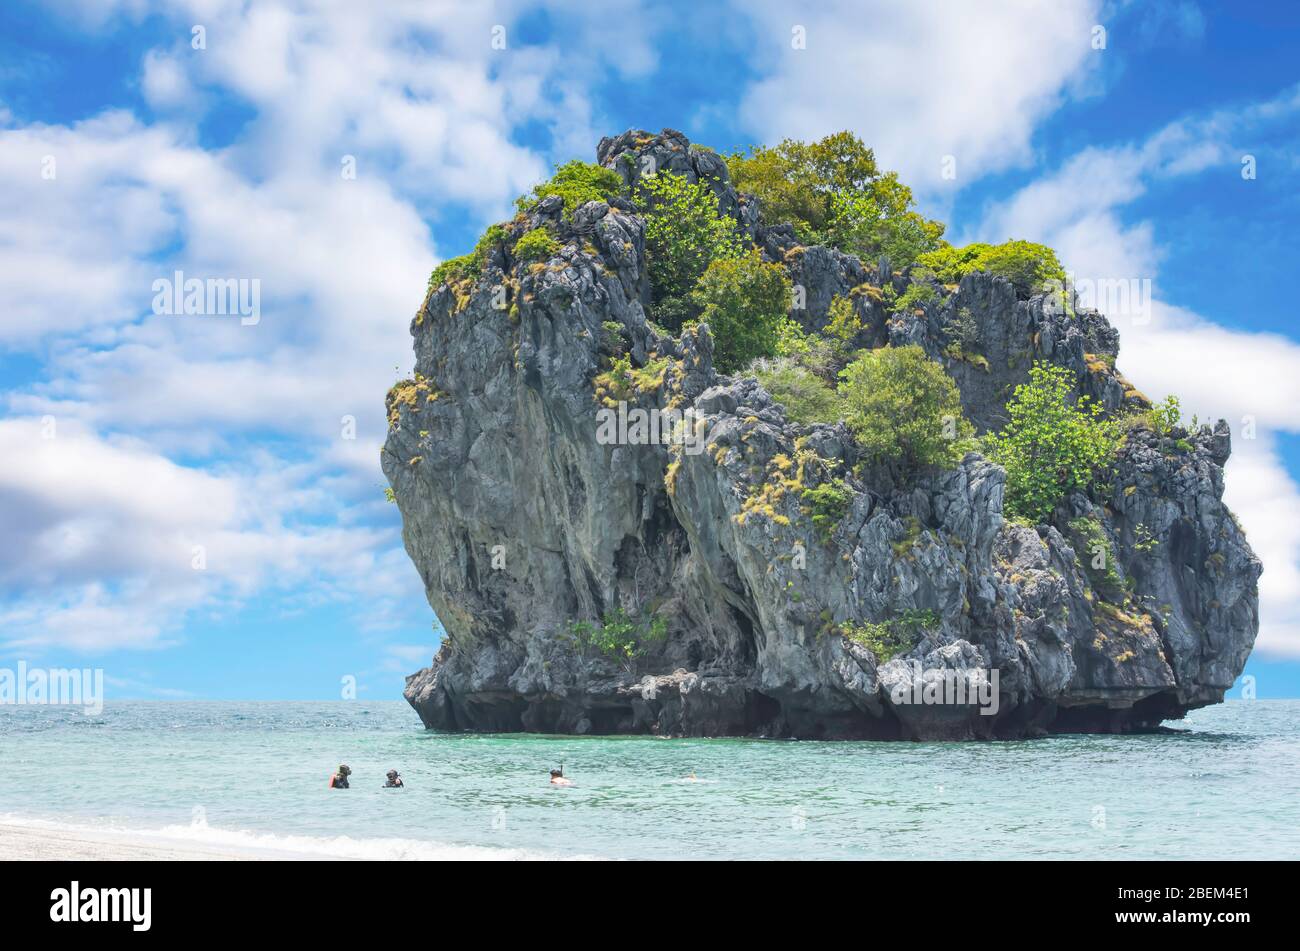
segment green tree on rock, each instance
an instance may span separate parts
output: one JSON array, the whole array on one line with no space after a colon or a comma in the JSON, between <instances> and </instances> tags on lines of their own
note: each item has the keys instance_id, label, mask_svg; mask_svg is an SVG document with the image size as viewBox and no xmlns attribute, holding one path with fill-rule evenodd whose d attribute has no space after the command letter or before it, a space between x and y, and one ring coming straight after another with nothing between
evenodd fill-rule
<instances>
[{"instance_id":1,"label":"green tree on rock","mask_svg":"<svg viewBox=\"0 0 1300 951\"><path fill-rule=\"evenodd\" d=\"M940 365L927 357L921 346L912 345L864 351L840 373L839 391L844 403L847 424L854 433L868 462L896 465L908 470L927 466L952 467L973 447L973 429L962 413L959 390Z\"/></svg>"},{"instance_id":2,"label":"green tree on rock","mask_svg":"<svg viewBox=\"0 0 1300 951\"><path fill-rule=\"evenodd\" d=\"M975 243L959 248L948 245L921 255L916 263L932 270L938 279L945 283L958 283L968 272L983 271L1004 277L1014 285L1020 296L1027 297L1039 291L1050 281L1065 282L1066 274L1054 251L1047 246L1027 241L1013 240L997 245Z\"/></svg>"},{"instance_id":3,"label":"green tree on rock","mask_svg":"<svg viewBox=\"0 0 1300 951\"><path fill-rule=\"evenodd\" d=\"M1069 493L1089 487L1098 469L1112 459L1120 443L1116 425L1103 418L1103 407L1085 396L1073 403L1070 398L1075 382L1073 374L1065 368L1039 361L1031 368L1029 382L1017 386L1007 407L1009 422L999 433L985 437L990 456L1007 470L1004 510L1010 515L1036 522L1047 521L1058 503Z\"/></svg>"},{"instance_id":4,"label":"green tree on rock","mask_svg":"<svg viewBox=\"0 0 1300 951\"><path fill-rule=\"evenodd\" d=\"M725 257L714 260L699 280L690 298L699 313L699 321L709 325L714 341L714 365L720 372L731 373L742 369L755 358L775 355L782 325L790 306L791 286L781 265L764 262L756 250L740 257Z\"/></svg>"},{"instance_id":5,"label":"green tree on rock","mask_svg":"<svg viewBox=\"0 0 1300 951\"><path fill-rule=\"evenodd\" d=\"M753 147L748 154L736 153L726 159L734 186L759 198L765 224L790 223L804 242L830 244L868 260L885 252L895 267L908 265L919 254L942 246L943 224L915 213L913 193L893 172L882 172L871 149L846 130L808 144L788 139L774 147Z\"/></svg>"},{"instance_id":6,"label":"green tree on rock","mask_svg":"<svg viewBox=\"0 0 1300 951\"><path fill-rule=\"evenodd\" d=\"M521 212L530 211L543 199L555 194L562 198L564 214L570 218L579 207L590 201L597 200L608 201L619 194L623 187L622 179L616 172L598 165L577 160L572 160L557 167L552 179L534 187L532 194L517 198L516 205Z\"/></svg>"},{"instance_id":7,"label":"green tree on rock","mask_svg":"<svg viewBox=\"0 0 1300 951\"><path fill-rule=\"evenodd\" d=\"M663 172L641 179L641 196L646 203L645 228L648 269L653 292L655 319L670 330L678 330L694 311L690 296L698 281L715 261L738 257L743 250L735 219L720 214L716 197L704 182L690 182L683 176Z\"/></svg>"}]
</instances>

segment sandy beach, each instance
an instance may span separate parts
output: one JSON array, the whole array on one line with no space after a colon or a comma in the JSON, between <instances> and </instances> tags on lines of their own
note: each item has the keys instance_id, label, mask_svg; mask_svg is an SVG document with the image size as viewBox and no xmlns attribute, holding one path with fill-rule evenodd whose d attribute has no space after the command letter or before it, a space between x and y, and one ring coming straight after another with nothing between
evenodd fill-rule
<instances>
[{"instance_id":1,"label":"sandy beach","mask_svg":"<svg viewBox=\"0 0 1300 951\"><path fill-rule=\"evenodd\" d=\"M101 861L110 860L181 861L322 860L325 856L266 849L223 847L140 833L100 832L48 825L0 823L0 861Z\"/></svg>"}]
</instances>

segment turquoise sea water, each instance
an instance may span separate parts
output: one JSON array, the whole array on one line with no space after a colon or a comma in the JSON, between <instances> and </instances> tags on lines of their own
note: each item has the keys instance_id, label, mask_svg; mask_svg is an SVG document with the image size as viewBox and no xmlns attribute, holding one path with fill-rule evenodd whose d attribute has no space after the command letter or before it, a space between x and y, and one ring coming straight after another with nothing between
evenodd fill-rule
<instances>
[{"instance_id":1,"label":"turquoise sea water","mask_svg":"<svg viewBox=\"0 0 1300 951\"><path fill-rule=\"evenodd\" d=\"M406 703L377 703L126 702L109 704L98 717L65 708L0 706L0 821L47 820L80 827L161 832L200 841L362 857L829 858L1300 858L1300 701L1237 701L1195 712L1167 735L1062 737L1011 743L864 743L444 735L425 732ZM353 768L351 790L330 791L327 778L341 760ZM562 762L575 787L549 787L547 769ZM405 790L380 788L390 766L404 774Z\"/></svg>"}]
</instances>

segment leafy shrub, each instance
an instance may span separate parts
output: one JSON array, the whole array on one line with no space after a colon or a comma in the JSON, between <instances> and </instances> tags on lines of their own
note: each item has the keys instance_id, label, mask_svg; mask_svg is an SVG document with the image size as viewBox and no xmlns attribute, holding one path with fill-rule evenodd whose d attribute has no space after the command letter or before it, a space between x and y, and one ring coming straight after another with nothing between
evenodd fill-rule
<instances>
[{"instance_id":1,"label":"leafy shrub","mask_svg":"<svg viewBox=\"0 0 1300 951\"><path fill-rule=\"evenodd\" d=\"M968 308L962 306L955 316L948 320L943 329L953 343L957 344L961 350L968 352L976 352L981 344L981 334L978 322Z\"/></svg>"},{"instance_id":2,"label":"leafy shrub","mask_svg":"<svg viewBox=\"0 0 1300 951\"><path fill-rule=\"evenodd\" d=\"M1201 427L1196 415L1184 423L1179 398L1171 394L1165 400L1151 404L1148 408L1129 412L1115 424L1122 430L1126 431L1135 428L1145 427L1165 440L1170 440L1176 427L1196 432ZM1189 453L1195 450L1193 443L1184 436L1172 441L1172 448L1181 453ZM1164 450L1168 452L1170 443L1165 443Z\"/></svg>"},{"instance_id":3,"label":"leafy shrub","mask_svg":"<svg viewBox=\"0 0 1300 951\"><path fill-rule=\"evenodd\" d=\"M958 389L940 365L930 360L918 345L864 351L840 373L839 392L845 404L848 425L854 432L868 461L901 466L908 469L926 466L954 466L972 445L973 429L962 413Z\"/></svg>"},{"instance_id":4,"label":"leafy shrub","mask_svg":"<svg viewBox=\"0 0 1300 951\"><path fill-rule=\"evenodd\" d=\"M860 624L845 622L839 626L839 634L872 651L878 664L884 664L900 653L905 653L915 647L926 630L938 627L942 620L932 610L907 610L895 618L881 622L864 622Z\"/></svg>"},{"instance_id":5,"label":"leafy shrub","mask_svg":"<svg viewBox=\"0 0 1300 951\"><path fill-rule=\"evenodd\" d=\"M778 326L776 352L777 358L788 358L791 362L808 370L816 376L834 380L834 374L832 370L843 348L820 335L806 333L797 321L785 317Z\"/></svg>"},{"instance_id":6,"label":"leafy shrub","mask_svg":"<svg viewBox=\"0 0 1300 951\"><path fill-rule=\"evenodd\" d=\"M428 283L430 289L435 289L445 284L457 282L469 278L477 278L481 272L481 261L472 253L444 260L432 270Z\"/></svg>"},{"instance_id":7,"label":"leafy shrub","mask_svg":"<svg viewBox=\"0 0 1300 951\"><path fill-rule=\"evenodd\" d=\"M472 253L481 263L494 247L509 241L510 233L504 225L499 223L489 226L479 238Z\"/></svg>"},{"instance_id":8,"label":"leafy shrub","mask_svg":"<svg viewBox=\"0 0 1300 951\"><path fill-rule=\"evenodd\" d=\"M946 246L920 255L915 263L933 271L942 283L957 283L966 274L977 271L983 271L1004 277L1012 283L1020 295L1027 297L1038 291L1050 281L1064 282L1066 275L1054 251L1043 245L1014 239L999 245L976 243L960 248Z\"/></svg>"},{"instance_id":9,"label":"leafy shrub","mask_svg":"<svg viewBox=\"0 0 1300 951\"><path fill-rule=\"evenodd\" d=\"M1075 380L1070 370L1040 361L1030 369L1030 381L1017 387L1007 407L1009 422L998 434L990 434L985 441L991 457L1008 471L1004 507L1010 515L1038 523L1049 519L1058 502L1069 493L1090 486L1098 468L1110 460L1118 447L1118 427L1102 418L1103 408L1085 396L1073 405L1069 399Z\"/></svg>"},{"instance_id":10,"label":"leafy shrub","mask_svg":"<svg viewBox=\"0 0 1300 951\"><path fill-rule=\"evenodd\" d=\"M543 199L552 195L559 195L563 200L564 214L569 217L586 202L595 200L608 201L619 194L623 186L622 178L614 171L595 164L574 160L556 167L555 173L549 181L535 186L531 194L517 200L516 205L519 210L525 212L530 211Z\"/></svg>"},{"instance_id":11,"label":"leafy shrub","mask_svg":"<svg viewBox=\"0 0 1300 951\"><path fill-rule=\"evenodd\" d=\"M558 252L561 246L559 242L547 227L541 227L525 233L515 244L514 253L519 260L525 262L547 260Z\"/></svg>"},{"instance_id":12,"label":"leafy shrub","mask_svg":"<svg viewBox=\"0 0 1300 951\"><path fill-rule=\"evenodd\" d=\"M678 330L694 311L688 297L713 262L741 256L742 247L734 219L720 214L715 196L705 183L690 183L684 177L665 172L640 179L640 189L648 207L645 218L648 270L653 291L655 320L673 330Z\"/></svg>"},{"instance_id":13,"label":"leafy shrub","mask_svg":"<svg viewBox=\"0 0 1300 951\"><path fill-rule=\"evenodd\" d=\"M903 314L926 303L933 301L938 295L934 286L923 280L911 282L903 293L896 298L892 308L895 313Z\"/></svg>"},{"instance_id":14,"label":"leafy shrub","mask_svg":"<svg viewBox=\"0 0 1300 951\"><path fill-rule=\"evenodd\" d=\"M945 355L951 359L964 361L989 373L991 369L988 358L978 352L981 342L981 332L978 322L968 308L963 307L946 322L943 329L949 339L944 349Z\"/></svg>"},{"instance_id":15,"label":"leafy shrub","mask_svg":"<svg viewBox=\"0 0 1300 951\"><path fill-rule=\"evenodd\" d=\"M645 366L638 368L632 367L630 354L623 353L612 358L610 369L596 375L593 380L594 399L612 409L621 401L631 401L639 394L654 392L662 386L671 361L668 357L658 357L647 362Z\"/></svg>"},{"instance_id":16,"label":"leafy shrub","mask_svg":"<svg viewBox=\"0 0 1300 951\"><path fill-rule=\"evenodd\" d=\"M1147 418L1154 432L1162 436L1168 437L1174 428L1181 424L1181 413L1179 400L1175 395L1169 395L1163 402L1155 403L1147 414Z\"/></svg>"},{"instance_id":17,"label":"leafy shrub","mask_svg":"<svg viewBox=\"0 0 1300 951\"><path fill-rule=\"evenodd\" d=\"M735 372L759 357L775 355L781 326L789 309L791 286L781 265L764 262L756 250L743 256L717 258L710 263L691 295L691 301L698 308L699 320L708 323L714 339L714 365L722 372Z\"/></svg>"},{"instance_id":18,"label":"leafy shrub","mask_svg":"<svg viewBox=\"0 0 1300 951\"><path fill-rule=\"evenodd\" d=\"M610 369L597 375L592 383L598 400L616 403L629 400L635 395L633 373L630 354L623 353L612 360Z\"/></svg>"},{"instance_id":19,"label":"leafy shrub","mask_svg":"<svg viewBox=\"0 0 1300 951\"><path fill-rule=\"evenodd\" d=\"M617 355L625 354L626 346L623 336L623 326L619 321L608 320L602 322L601 343L601 348Z\"/></svg>"},{"instance_id":20,"label":"leafy shrub","mask_svg":"<svg viewBox=\"0 0 1300 951\"><path fill-rule=\"evenodd\" d=\"M789 418L801 424L834 423L843 417L842 403L836 392L825 382L810 371L787 358L773 361L759 361L753 368L756 378L774 399L784 407Z\"/></svg>"},{"instance_id":21,"label":"leafy shrub","mask_svg":"<svg viewBox=\"0 0 1300 951\"><path fill-rule=\"evenodd\" d=\"M846 347L864 327L851 299L836 295L832 300L828 310L828 322L825 329L827 335Z\"/></svg>"},{"instance_id":22,"label":"leafy shrub","mask_svg":"<svg viewBox=\"0 0 1300 951\"><path fill-rule=\"evenodd\" d=\"M824 537L829 537L848 511L853 499L853 492L843 480L835 479L811 488L801 489L801 498L807 504L812 523L820 530Z\"/></svg>"},{"instance_id":23,"label":"leafy shrub","mask_svg":"<svg viewBox=\"0 0 1300 951\"><path fill-rule=\"evenodd\" d=\"M811 346L811 339L799 323L787 316L778 324L776 356L794 358L808 353Z\"/></svg>"},{"instance_id":24,"label":"leafy shrub","mask_svg":"<svg viewBox=\"0 0 1300 951\"><path fill-rule=\"evenodd\" d=\"M629 666L635 658L645 653L649 646L663 641L667 633L667 619L659 615L643 613L639 618L629 615L621 606L604 615L600 624L587 621L571 622L566 635L578 652L587 655L594 653L607 658L618 660Z\"/></svg>"},{"instance_id":25,"label":"leafy shrub","mask_svg":"<svg viewBox=\"0 0 1300 951\"><path fill-rule=\"evenodd\" d=\"M651 305L651 314L654 324L663 329L665 335L673 336L697 316L698 311L688 295L661 298Z\"/></svg>"},{"instance_id":26,"label":"leafy shrub","mask_svg":"<svg viewBox=\"0 0 1300 951\"><path fill-rule=\"evenodd\" d=\"M433 289L448 283L454 283L467 279L477 279L481 274L487 255L495 246L505 243L509 238L509 233L503 224L493 224L482 234L471 253L443 261L432 271L429 281L429 288Z\"/></svg>"},{"instance_id":27,"label":"leafy shrub","mask_svg":"<svg viewBox=\"0 0 1300 951\"><path fill-rule=\"evenodd\" d=\"M726 159L734 186L759 198L765 224L790 223L803 242L828 243L867 258L886 252L897 266L906 265L919 253L940 246L943 225L914 213L912 191L898 181L896 173L880 171L872 150L846 130L809 144L788 139L774 147L753 147L748 154L736 153Z\"/></svg>"},{"instance_id":28,"label":"leafy shrub","mask_svg":"<svg viewBox=\"0 0 1300 951\"><path fill-rule=\"evenodd\" d=\"M823 238L826 243L865 259L870 259L882 254L888 258L892 268L908 267L922 254L943 247L944 224L925 218L911 209L912 197L910 189L898 182L895 173L889 173L874 185L870 194L837 193L832 198L832 214Z\"/></svg>"}]
</instances>

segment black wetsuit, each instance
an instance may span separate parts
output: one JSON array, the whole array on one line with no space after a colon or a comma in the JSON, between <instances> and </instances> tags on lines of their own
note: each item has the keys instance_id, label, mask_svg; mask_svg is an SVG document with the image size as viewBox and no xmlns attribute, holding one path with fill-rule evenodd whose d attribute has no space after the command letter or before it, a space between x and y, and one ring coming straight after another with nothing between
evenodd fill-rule
<instances>
[{"instance_id":1,"label":"black wetsuit","mask_svg":"<svg viewBox=\"0 0 1300 951\"><path fill-rule=\"evenodd\" d=\"M345 789L350 788L347 777L341 774L335 774L331 782L331 788L338 788Z\"/></svg>"},{"instance_id":2,"label":"black wetsuit","mask_svg":"<svg viewBox=\"0 0 1300 951\"><path fill-rule=\"evenodd\" d=\"M399 777L394 780L387 781L385 784L385 788L400 788L404 786L403 780Z\"/></svg>"}]
</instances>

